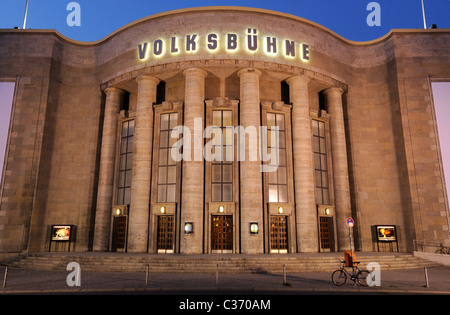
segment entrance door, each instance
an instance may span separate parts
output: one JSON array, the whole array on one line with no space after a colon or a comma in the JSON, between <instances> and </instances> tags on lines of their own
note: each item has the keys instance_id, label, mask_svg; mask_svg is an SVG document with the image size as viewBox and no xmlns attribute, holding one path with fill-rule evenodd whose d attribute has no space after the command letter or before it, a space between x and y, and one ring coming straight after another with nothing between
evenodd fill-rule
<instances>
[{"instance_id":1,"label":"entrance door","mask_svg":"<svg viewBox=\"0 0 450 315\"><path fill-rule=\"evenodd\" d=\"M288 235L287 220L287 216L270 216L270 253L288 253Z\"/></svg>"},{"instance_id":2,"label":"entrance door","mask_svg":"<svg viewBox=\"0 0 450 315\"><path fill-rule=\"evenodd\" d=\"M319 225L320 233L320 243L321 251L323 252L327 252L334 251L334 239L333 222L333 218L331 217L320 217L320 227Z\"/></svg>"},{"instance_id":3,"label":"entrance door","mask_svg":"<svg viewBox=\"0 0 450 315\"><path fill-rule=\"evenodd\" d=\"M157 243L157 249L158 253L174 253L174 241L173 243L174 237L174 216L170 215L162 215L158 217Z\"/></svg>"},{"instance_id":4,"label":"entrance door","mask_svg":"<svg viewBox=\"0 0 450 315\"><path fill-rule=\"evenodd\" d=\"M213 253L232 253L233 247L233 217L230 215L213 215L211 221L211 249Z\"/></svg>"},{"instance_id":5,"label":"entrance door","mask_svg":"<svg viewBox=\"0 0 450 315\"><path fill-rule=\"evenodd\" d=\"M113 220L113 229L112 246L111 250L114 251L125 251L126 243L126 235L127 221L127 217L125 216L115 216Z\"/></svg>"}]
</instances>

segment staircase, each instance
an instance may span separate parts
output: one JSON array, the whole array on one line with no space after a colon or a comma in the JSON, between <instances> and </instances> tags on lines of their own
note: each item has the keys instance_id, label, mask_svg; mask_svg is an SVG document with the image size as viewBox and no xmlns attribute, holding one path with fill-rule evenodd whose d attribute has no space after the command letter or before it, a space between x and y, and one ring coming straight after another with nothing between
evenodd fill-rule
<instances>
[{"instance_id":1,"label":"staircase","mask_svg":"<svg viewBox=\"0 0 450 315\"><path fill-rule=\"evenodd\" d=\"M43 270L66 270L68 262L75 262L79 263L83 271L126 272L145 272L148 266L151 273L215 273L218 267L220 273L283 273L283 264L287 273L316 272L331 272L340 266L339 259L343 259L343 253L300 254L265 254L257 255L235 254L190 255L174 254L141 254L85 252L63 253L34 253L26 254L7 265L14 268L38 269ZM436 267L441 265L415 257L411 254L395 253L357 253L356 257L360 264L360 269L366 269L368 262L377 262L383 270L410 269L428 267Z\"/></svg>"}]
</instances>

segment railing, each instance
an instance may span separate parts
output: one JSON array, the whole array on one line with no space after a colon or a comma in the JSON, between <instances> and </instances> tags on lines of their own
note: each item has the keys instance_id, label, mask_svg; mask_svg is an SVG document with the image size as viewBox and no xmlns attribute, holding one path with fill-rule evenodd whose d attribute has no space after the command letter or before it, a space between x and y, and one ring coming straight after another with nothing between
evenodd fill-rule
<instances>
[{"instance_id":1,"label":"railing","mask_svg":"<svg viewBox=\"0 0 450 315\"><path fill-rule=\"evenodd\" d=\"M442 243L425 241L423 240L413 240L414 247L414 251L426 253L446 254L450 254L450 247L446 246Z\"/></svg>"}]
</instances>

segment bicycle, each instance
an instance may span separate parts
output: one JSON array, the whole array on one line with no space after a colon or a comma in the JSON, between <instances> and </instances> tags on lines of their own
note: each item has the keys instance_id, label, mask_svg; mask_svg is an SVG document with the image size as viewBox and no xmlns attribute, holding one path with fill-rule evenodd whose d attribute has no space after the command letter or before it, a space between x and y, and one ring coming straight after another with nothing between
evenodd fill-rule
<instances>
[{"instance_id":1,"label":"bicycle","mask_svg":"<svg viewBox=\"0 0 450 315\"><path fill-rule=\"evenodd\" d=\"M368 286L367 279L370 273L366 270L360 270L356 265L360 263L355 261L353 266L346 266L346 260L339 260L343 264L339 269L335 270L332 274L332 281L335 285L340 286L344 285L346 283L348 276L353 281L358 284L365 287ZM352 267L352 273L346 270L346 267Z\"/></svg>"},{"instance_id":2,"label":"bicycle","mask_svg":"<svg viewBox=\"0 0 450 315\"><path fill-rule=\"evenodd\" d=\"M448 248L442 245L442 242L440 245L440 248L435 251L435 254L445 254L450 255L450 248Z\"/></svg>"}]
</instances>

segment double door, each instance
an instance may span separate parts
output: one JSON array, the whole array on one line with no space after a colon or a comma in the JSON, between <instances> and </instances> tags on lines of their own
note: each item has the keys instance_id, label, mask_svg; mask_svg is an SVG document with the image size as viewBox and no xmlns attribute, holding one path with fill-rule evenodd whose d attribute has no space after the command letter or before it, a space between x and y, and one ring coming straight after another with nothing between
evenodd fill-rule
<instances>
[{"instance_id":1,"label":"double door","mask_svg":"<svg viewBox=\"0 0 450 315\"><path fill-rule=\"evenodd\" d=\"M233 217L230 215L213 215L211 219L211 249L213 253L232 253L233 247Z\"/></svg>"},{"instance_id":2,"label":"double door","mask_svg":"<svg viewBox=\"0 0 450 315\"><path fill-rule=\"evenodd\" d=\"M322 216L320 217L319 218L319 222L320 244L320 248L321 252L326 252L335 251L334 240L333 217L328 217Z\"/></svg>"},{"instance_id":3,"label":"double door","mask_svg":"<svg viewBox=\"0 0 450 315\"><path fill-rule=\"evenodd\" d=\"M174 226L175 221L173 215L159 215L158 218L157 241L157 249L158 253L174 253Z\"/></svg>"},{"instance_id":4,"label":"double door","mask_svg":"<svg viewBox=\"0 0 450 315\"><path fill-rule=\"evenodd\" d=\"M127 225L127 216L115 216L113 219L113 231L111 249L113 251L125 251L126 247Z\"/></svg>"},{"instance_id":5,"label":"double door","mask_svg":"<svg viewBox=\"0 0 450 315\"><path fill-rule=\"evenodd\" d=\"M270 216L270 253L288 253L288 231L287 216L281 215Z\"/></svg>"}]
</instances>

